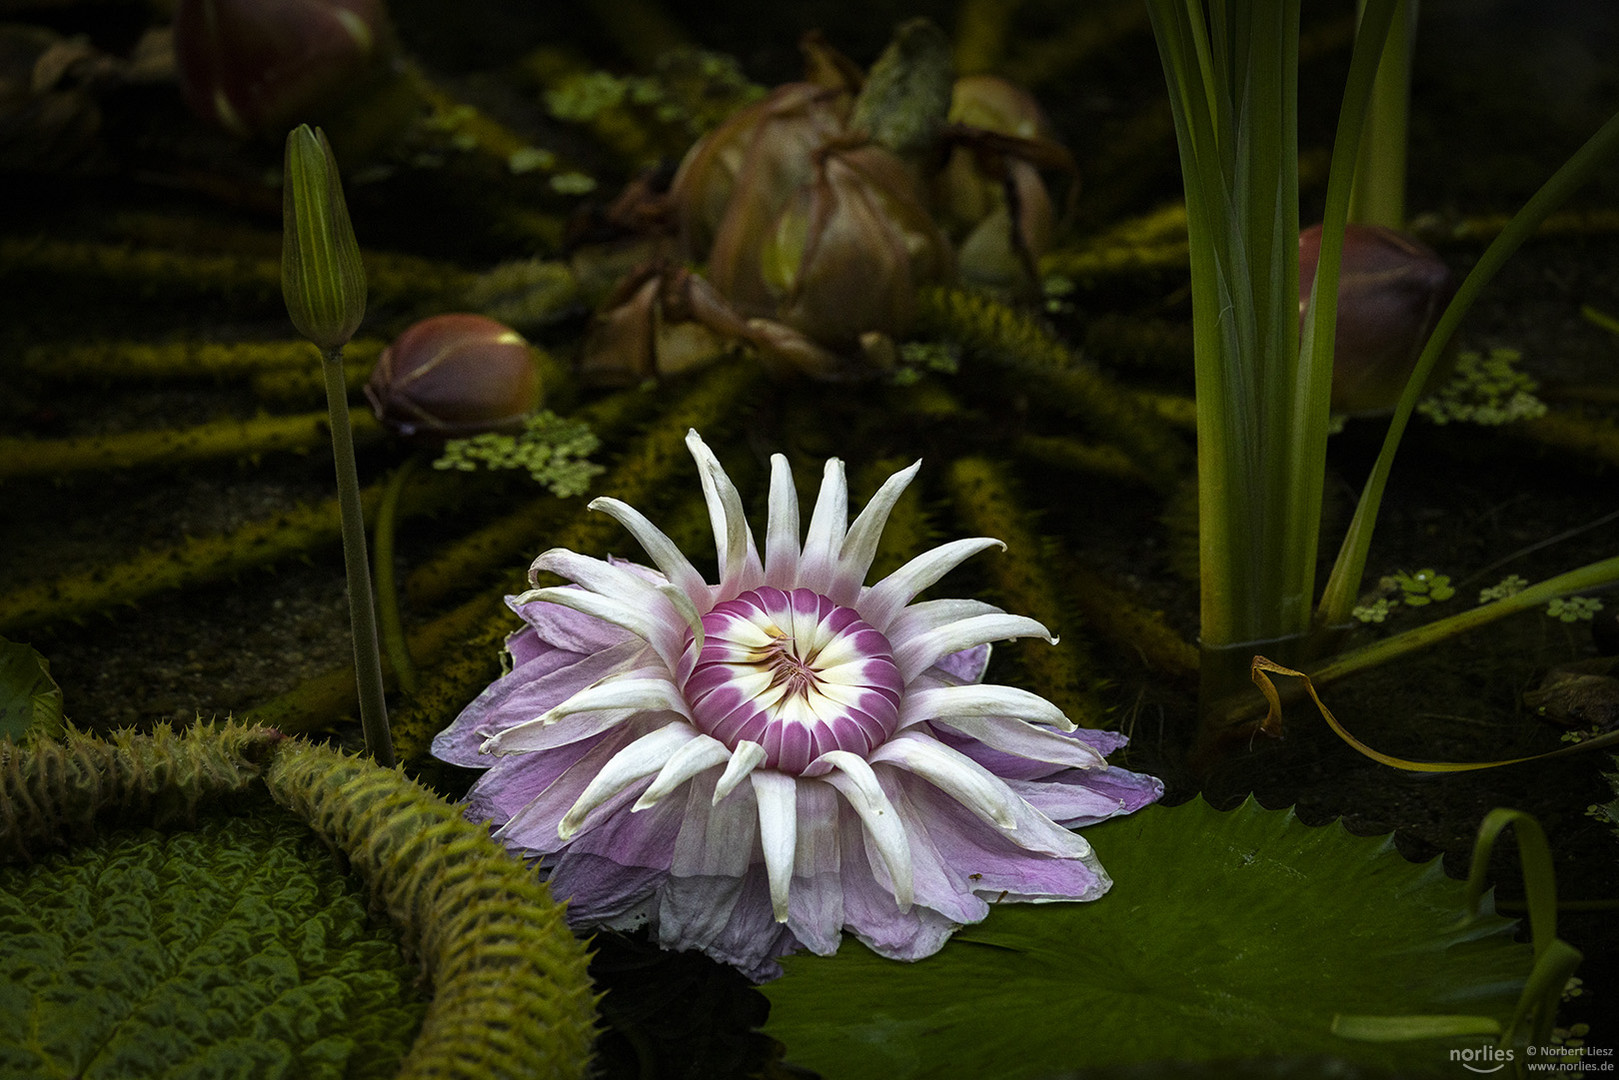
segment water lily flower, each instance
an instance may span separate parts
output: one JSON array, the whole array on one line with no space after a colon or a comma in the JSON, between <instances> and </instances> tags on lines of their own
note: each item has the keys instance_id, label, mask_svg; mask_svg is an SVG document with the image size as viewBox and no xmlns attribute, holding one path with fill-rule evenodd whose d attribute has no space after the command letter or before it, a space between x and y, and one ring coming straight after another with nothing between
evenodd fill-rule
<instances>
[{"instance_id":1,"label":"water lily flower","mask_svg":"<svg viewBox=\"0 0 1619 1080\"><path fill-rule=\"evenodd\" d=\"M698 468L718 548L720 581L710 585L668 537L628 504L606 497L590 504L620 522L644 548L657 569L554 549L537 558L531 574L553 573L575 584L534 589L508 601L528 624L507 641L512 668L433 741L433 753L451 763L489 769L468 795L467 816L493 822L497 839L548 867L552 889L579 927L648 928L666 949L699 949L759 980L780 973L775 959L800 947L825 955L836 951L845 928L883 956L913 960L935 953L958 927L983 919L994 901L1094 900L1112 884L1087 841L1068 828L1130 812L1160 797L1161 781L1106 764L1105 755L1126 743L1118 733L1076 729L1053 703L1019 688L980 684L992 642L1025 636L1054 641L1045 625L975 600L914 598L963 560L1000 542L989 538L956 539L920 555L874 585L864 585L887 516L921 462L891 477L850 524L843 464L830 459L802 542L796 489L785 457L774 456L762 553L743 514L741 497L709 447L692 431L686 440Z\"/></svg>"}]
</instances>

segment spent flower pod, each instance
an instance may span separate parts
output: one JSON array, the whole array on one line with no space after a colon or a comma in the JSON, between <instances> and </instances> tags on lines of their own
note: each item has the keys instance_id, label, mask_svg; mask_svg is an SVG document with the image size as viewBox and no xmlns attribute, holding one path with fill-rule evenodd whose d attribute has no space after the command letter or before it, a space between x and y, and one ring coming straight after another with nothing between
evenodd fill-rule
<instances>
[{"instance_id":1,"label":"spent flower pod","mask_svg":"<svg viewBox=\"0 0 1619 1080\"><path fill-rule=\"evenodd\" d=\"M865 332L902 337L914 322L917 287L948 280L953 267L950 245L933 221L906 168L897 156L879 145L829 148L815 156L814 171L757 241L761 284L775 302L775 318L814 340L835 349L850 349Z\"/></svg>"},{"instance_id":2,"label":"spent flower pod","mask_svg":"<svg viewBox=\"0 0 1619 1080\"><path fill-rule=\"evenodd\" d=\"M1038 259L1050 245L1058 213L1041 172L1042 168L1069 175L1077 183L1077 169L1067 151L1052 139L1038 103L1027 91L998 76L974 75L955 80L949 116L952 152L933 181L933 195L939 218L957 247L958 269L963 279L986 287L1039 294Z\"/></svg>"},{"instance_id":3,"label":"spent flower pod","mask_svg":"<svg viewBox=\"0 0 1619 1080\"><path fill-rule=\"evenodd\" d=\"M322 130L302 124L288 135L284 169L284 238L282 258L283 295L291 319L297 330L325 353L341 347L353 336L364 316L366 301L366 277L359 249L345 203L337 162Z\"/></svg>"}]
</instances>

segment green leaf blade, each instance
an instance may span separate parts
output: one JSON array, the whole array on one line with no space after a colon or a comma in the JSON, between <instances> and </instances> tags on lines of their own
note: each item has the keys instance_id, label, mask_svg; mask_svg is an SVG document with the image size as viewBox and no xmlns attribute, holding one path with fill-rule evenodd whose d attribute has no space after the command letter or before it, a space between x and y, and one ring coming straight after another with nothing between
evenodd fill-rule
<instances>
[{"instance_id":1,"label":"green leaf blade","mask_svg":"<svg viewBox=\"0 0 1619 1080\"><path fill-rule=\"evenodd\" d=\"M1337 825L1310 829L1288 813L1265 811L1252 802L1223 815L1200 800L1178 808L1152 808L1086 831L1116 883L1112 892L1093 904L1007 905L958 935L940 954L912 965L885 960L850 941L835 958L788 957L786 977L764 988L773 1005L767 1032L787 1045L787 1060L845 1080L982 1075L1035 1078L1074 1069L1153 1062L1325 1056L1379 1067L1443 1063L1449 1042L1358 1044L1331 1034L1336 1015L1473 1015L1508 1020L1530 966L1530 950L1511 941L1509 921L1492 916L1461 926L1465 885L1445 877L1437 862L1417 866L1397 855L1388 839L1355 838Z\"/></svg>"}]
</instances>

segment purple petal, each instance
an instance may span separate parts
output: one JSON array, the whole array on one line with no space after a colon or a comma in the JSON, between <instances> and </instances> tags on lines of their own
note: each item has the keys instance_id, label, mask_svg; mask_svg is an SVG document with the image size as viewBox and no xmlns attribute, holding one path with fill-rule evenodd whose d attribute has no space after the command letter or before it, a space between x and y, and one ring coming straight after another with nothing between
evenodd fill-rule
<instances>
[{"instance_id":1,"label":"purple petal","mask_svg":"<svg viewBox=\"0 0 1619 1080\"><path fill-rule=\"evenodd\" d=\"M904 824L911 851L915 903L931 909L960 925L979 922L988 914L988 905L975 894L966 874L942 857L931 836L931 822L912 800L907 789L916 781L884 769L879 775L884 789Z\"/></svg>"},{"instance_id":2,"label":"purple petal","mask_svg":"<svg viewBox=\"0 0 1619 1080\"><path fill-rule=\"evenodd\" d=\"M957 927L956 923L927 907L915 903L906 911L897 906L882 859L872 850L868 851L858 817L851 813L844 816L841 838L845 854L842 875L845 926L878 955L913 961L937 952Z\"/></svg>"},{"instance_id":3,"label":"purple petal","mask_svg":"<svg viewBox=\"0 0 1619 1080\"><path fill-rule=\"evenodd\" d=\"M603 767L618 751L663 721L654 719L650 724L631 721L596 738L540 753L513 755L508 760L526 765L503 774L512 778L500 792L505 817L494 837L509 846L532 854L547 854L560 851L568 844L558 837L558 825ZM652 782L649 776L592 810L579 831L593 827L638 795ZM494 778L494 769L468 795L469 810L486 793L479 791ZM525 793L531 796L511 810L510 803ZM571 756L572 764L561 765Z\"/></svg>"},{"instance_id":4,"label":"purple petal","mask_svg":"<svg viewBox=\"0 0 1619 1080\"><path fill-rule=\"evenodd\" d=\"M753 981L762 982L783 974L775 960L799 947L789 927L774 922L767 878L762 865L740 878L714 875L687 877L671 876L660 891L656 918L659 945L672 950L699 949L717 960L732 965Z\"/></svg>"},{"instance_id":5,"label":"purple petal","mask_svg":"<svg viewBox=\"0 0 1619 1080\"><path fill-rule=\"evenodd\" d=\"M829 784L801 781L798 785L797 805L800 819L794 873L790 888L788 926L803 945L818 955L830 955L836 951L840 942L844 918L840 873L839 820L844 810L837 792Z\"/></svg>"},{"instance_id":6,"label":"purple petal","mask_svg":"<svg viewBox=\"0 0 1619 1080\"><path fill-rule=\"evenodd\" d=\"M1117 767L1110 767L1104 770L1070 771L1049 782L1009 781L1010 785L1033 806L1061 825L1072 827L1085 826L1135 811L1158 800L1163 792L1163 782L1158 778Z\"/></svg>"},{"instance_id":7,"label":"purple petal","mask_svg":"<svg viewBox=\"0 0 1619 1080\"><path fill-rule=\"evenodd\" d=\"M924 784L913 785L910 791L917 813L926 815L930 837L944 862L967 875L974 891L992 900L1022 900L1093 900L1103 894L1112 883L1094 858L1058 858L1030 852L983 822L948 797Z\"/></svg>"},{"instance_id":8,"label":"purple petal","mask_svg":"<svg viewBox=\"0 0 1619 1080\"><path fill-rule=\"evenodd\" d=\"M465 816L475 822L490 821L498 828L505 825L514 815L597 745L598 740L578 742L541 755L522 755L499 758L467 793ZM551 830L554 841L555 826L554 822Z\"/></svg>"},{"instance_id":9,"label":"purple petal","mask_svg":"<svg viewBox=\"0 0 1619 1080\"><path fill-rule=\"evenodd\" d=\"M942 675L947 682L968 684L981 681L987 668L992 648L990 644L981 644L970 648L944 656L933 665L927 674Z\"/></svg>"},{"instance_id":10,"label":"purple petal","mask_svg":"<svg viewBox=\"0 0 1619 1080\"><path fill-rule=\"evenodd\" d=\"M631 640L638 640L630 632L603 620L548 601L536 601L520 605L515 603L516 596L507 596L506 603L534 629L539 639L572 652L585 654L594 653ZM565 586L576 590L579 586Z\"/></svg>"},{"instance_id":11,"label":"purple petal","mask_svg":"<svg viewBox=\"0 0 1619 1080\"><path fill-rule=\"evenodd\" d=\"M555 658L551 669L565 664L569 656L577 657L579 655L559 649L542 640L532 626L525 626L507 637L505 647L511 658L511 665L514 670L532 661L548 654Z\"/></svg>"},{"instance_id":12,"label":"purple petal","mask_svg":"<svg viewBox=\"0 0 1619 1080\"><path fill-rule=\"evenodd\" d=\"M532 627L525 627L507 638L507 647L513 658L513 670L485 689L446 729L435 736L431 745L432 754L442 760L465 767L489 768L493 759L480 754L479 749L485 736L478 731L492 712L500 709L515 691L531 683L536 683L586 658L580 654L558 649L541 642Z\"/></svg>"},{"instance_id":13,"label":"purple petal","mask_svg":"<svg viewBox=\"0 0 1619 1080\"><path fill-rule=\"evenodd\" d=\"M449 728L435 736L430 751L441 760L466 767L490 768L495 759L478 751L487 736L541 715L607 675L633 670L648 651L643 642L631 641L588 657L559 650L545 651L496 681L466 707Z\"/></svg>"},{"instance_id":14,"label":"purple petal","mask_svg":"<svg viewBox=\"0 0 1619 1080\"><path fill-rule=\"evenodd\" d=\"M556 861L549 883L554 896L569 903L568 918L579 925L596 925L613 920L646 900L666 877L684 811L681 799L667 799L641 812L620 811L597 826L576 836Z\"/></svg>"}]
</instances>

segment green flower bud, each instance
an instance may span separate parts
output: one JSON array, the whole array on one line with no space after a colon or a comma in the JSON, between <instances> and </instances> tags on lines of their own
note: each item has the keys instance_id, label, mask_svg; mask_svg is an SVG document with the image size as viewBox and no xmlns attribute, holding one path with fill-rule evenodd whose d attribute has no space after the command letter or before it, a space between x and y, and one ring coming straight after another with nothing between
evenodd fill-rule
<instances>
[{"instance_id":1,"label":"green flower bud","mask_svg":"<svg viewBox=\"0 0 1619 1080\"><path fill-rule=\"evenodd\" d=\"M291 320L301 334L327 353L341 347L353 336L365 314L366 279L359 249L344 200L338 168L329 144L322 130L302 124L288 135L284 171L284 236L282 266L283 294Z\"/></svg>"}]
</instances>

